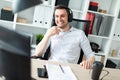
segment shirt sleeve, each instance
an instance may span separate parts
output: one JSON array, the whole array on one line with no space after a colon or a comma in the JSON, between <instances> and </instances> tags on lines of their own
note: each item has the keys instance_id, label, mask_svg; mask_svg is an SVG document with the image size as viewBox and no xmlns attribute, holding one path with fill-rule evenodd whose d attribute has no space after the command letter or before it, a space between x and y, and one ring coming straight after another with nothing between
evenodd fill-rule
<instances>
[{"instance_id":1,"label":"shirt sleeve","mask_svg":"<svg viewBox=\"0 0 120 80\"><path fill-rule=\"evenodd\" d=\"M84 53L86 57L86 59L88 59L92 56L94 56L94 53L91 48L90 43L87 37L83 31L82 30L81 37L81 41L80 39L81 43L80 41L80 46Z\"/></svg>"}]
</instances>

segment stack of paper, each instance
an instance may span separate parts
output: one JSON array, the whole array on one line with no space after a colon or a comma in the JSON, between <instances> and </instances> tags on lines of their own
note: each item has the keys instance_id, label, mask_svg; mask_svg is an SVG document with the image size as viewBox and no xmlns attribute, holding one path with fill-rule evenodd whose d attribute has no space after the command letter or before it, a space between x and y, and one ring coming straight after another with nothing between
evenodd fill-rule
<instances>
[{"instance_id":1,"label":"stack of paper","mask_svg":"<svg viewBox=\"0 0 120 80\"><path fill-rule=\"evenodd\" d=\"M52 64L46 64L46 67L48 75L48 79L51 80L77 80L77 79L73 73L70 67L68 66L64 66Z\"/></svg>"}]
</instances>

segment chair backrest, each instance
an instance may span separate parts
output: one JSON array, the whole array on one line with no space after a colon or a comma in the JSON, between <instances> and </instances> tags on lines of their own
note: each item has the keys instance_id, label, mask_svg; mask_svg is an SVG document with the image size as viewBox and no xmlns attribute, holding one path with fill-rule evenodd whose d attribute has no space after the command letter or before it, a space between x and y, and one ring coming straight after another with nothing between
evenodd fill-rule
<instances>
[{"instance_id":1,"label":"chair backrest","mask_svg":"<svg viewBox=\"0 0 120 80\"><path fill-rule=\"evenodd\" d=\"M85 20L77 19L73 19L71 23L71 25L76 26L76 28L81 29L84 31L86 36L88 36L88 33L90 25L90 20Z\"/></svg>"},{"instance_id":2,"label":"chair backrest","mask_svg":"<svg viewBox=\"0 0 120 80\"><path fill-rule=\"evenodd\" d=\"M90 20L85 20L77 19L73 19L73 22L72 20L71 25L76 26L76 28L81 29L84 31L86 36L88 37L88 33L90 25ZM83 50L81 50L80 55L78 62L78 65L81 61L82 63L84 53Z\"/></svg>"},{"instance_id":3,"label":"chair backrest","mask_svg":"<svg viewBox=\"0 0 120 80\"><path fill-rule=\"evenodd\" d=\"M86 36L88 36L89 27L90 25L90 21L88 20L83 20L77 19L73 19L71 23L70 24L74 26L78 26L75 28L82 29L84 31ZM48 58L50 54L50 46L49 46L44 55L44 56L41 57L41 59L48 60ZM78 64L82 61L84 53L83 54L83 50L82 49L80 55L79 59Z\"/></svg>"}]
</instances>

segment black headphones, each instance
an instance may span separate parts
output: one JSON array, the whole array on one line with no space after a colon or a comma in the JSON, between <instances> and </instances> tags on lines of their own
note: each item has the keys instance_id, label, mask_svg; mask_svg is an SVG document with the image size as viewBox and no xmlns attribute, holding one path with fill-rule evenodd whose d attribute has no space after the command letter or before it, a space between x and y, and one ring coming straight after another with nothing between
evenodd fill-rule
<instances>
[{"instance_id":1,"label":"black headphones","mask_svg":"<svg viewBox=\"0 0 120 80\"><path fill-rule=\"evenodd\" d=\"M61 9L65 9L67 11L68 15L68 22L72 22L73 17L73 13L71 9L67 7L62 5L63 8ZM54 16L53 19L55 22L55 15L52 16ZM60 6L60 5L59 4L59 6ZM59 8L58 7L58 9L59 9Z\"/></svg>"},{"instance_id":2,"label":"black headphones","mask_svg":"<svg viewBox=\"0 0 120 80\"><path fill-rule=\"evenodd\" d=\"M68 22L72 22L73 17L73 13L71 9L69 7L68 9L69 13L68 14Z\"/></svg>"}]
</instances>

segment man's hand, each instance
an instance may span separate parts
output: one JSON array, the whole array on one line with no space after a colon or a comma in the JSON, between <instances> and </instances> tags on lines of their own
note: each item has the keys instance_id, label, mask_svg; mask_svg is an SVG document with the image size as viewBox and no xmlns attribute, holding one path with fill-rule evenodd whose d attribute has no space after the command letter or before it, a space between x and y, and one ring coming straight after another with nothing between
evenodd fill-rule
<instances>
[{"instance_id":1,"label":"man's hand","mask_svg":"<svg viewBox=\"0 0 120 80\"><path fill-rule=\"evenodd\" d=\"M81 66L86 69L91 69L92 67L93 62L95 61L95 57L94 56L90 57L88 60L84 60L80 63L80 67Z\"/></svg>"},{"instance_id":2,"label":"man's hand","mask_svg":"<svg viewBox=\"0 0 120 80\"><path fill-rule=\"evenodd\" d=\"M49 37L54 35L59 34L60 30L60 29L55 26L51 28L50 28L45 35L45 36L49 36Z\"/></svg>"},{"instance_id":3,"label":"man's hand","mask_svg":"<svg viewBox=\"0 0 120 80\"><path fill-rule=\"evenodd\" d=\"M84 60L86 61L82 61L80 64L80 66L81 66L86 69L91 69L92 65L90 61Z\"/></svg>"}]
</instances>

